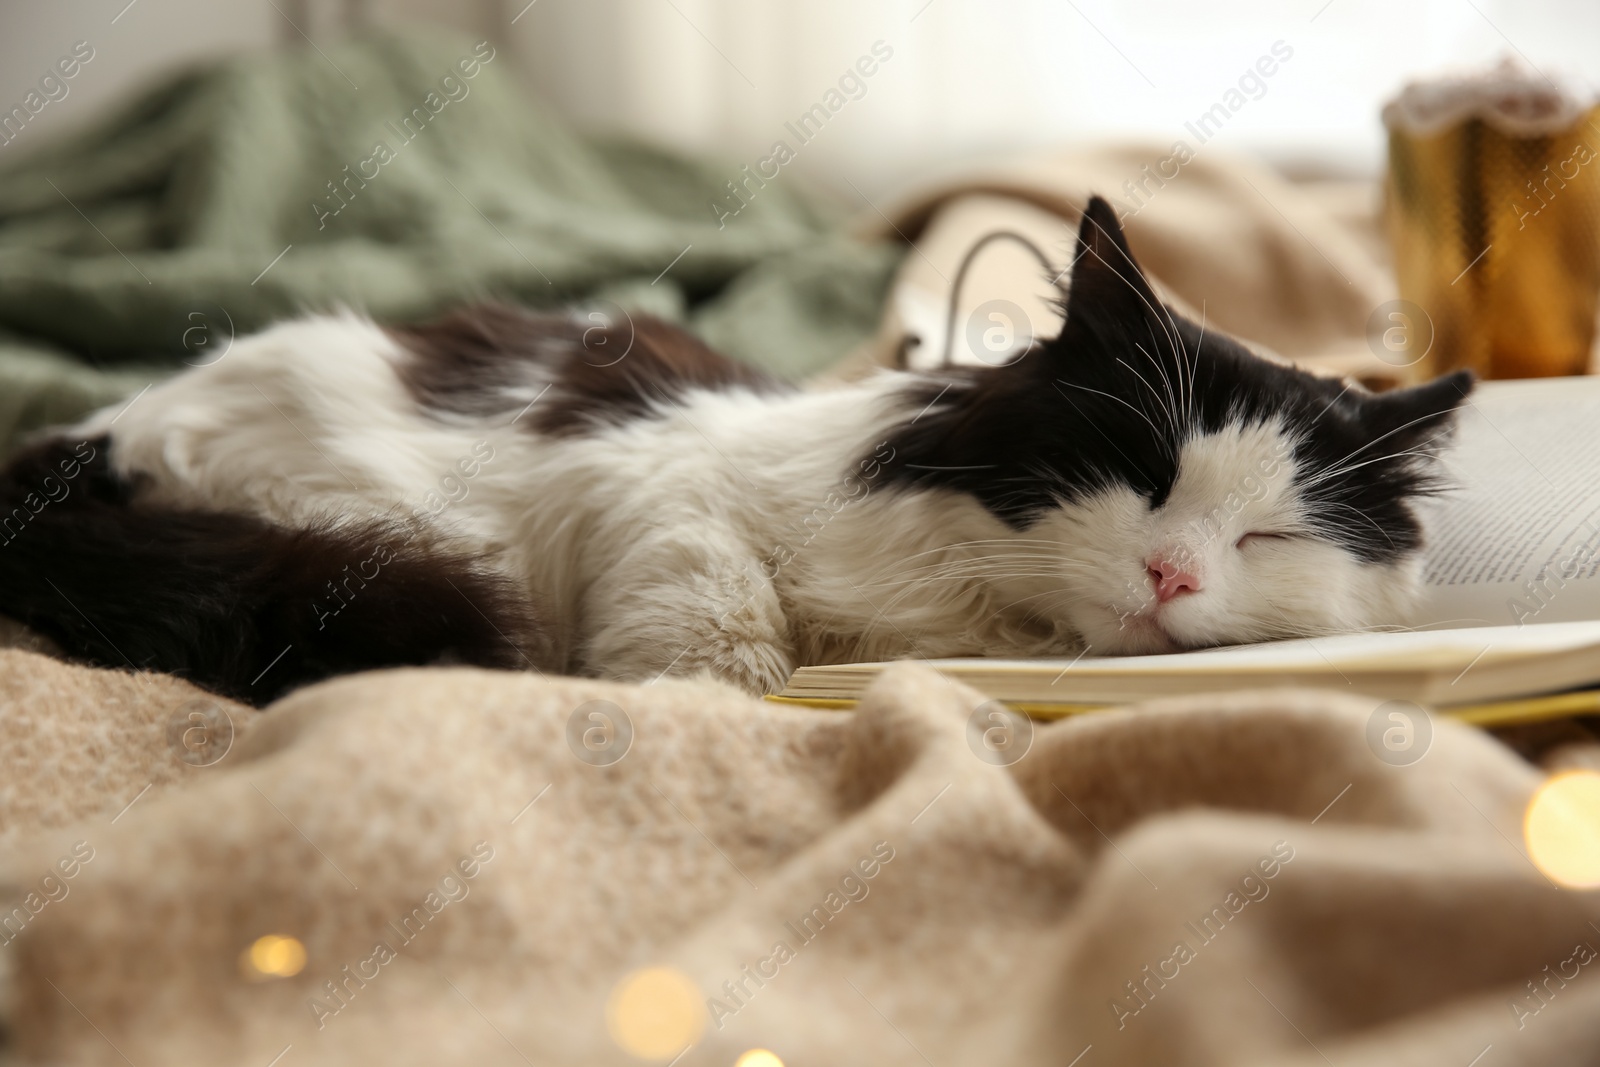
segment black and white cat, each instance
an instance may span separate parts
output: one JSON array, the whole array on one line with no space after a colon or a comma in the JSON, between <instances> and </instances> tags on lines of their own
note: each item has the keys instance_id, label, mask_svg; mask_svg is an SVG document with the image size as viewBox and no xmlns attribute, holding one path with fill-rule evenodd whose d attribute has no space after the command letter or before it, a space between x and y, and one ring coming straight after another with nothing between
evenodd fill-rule
<instances>
[{"instance_id":1,"label":"black and white cat","mask_svg":"<svg viewBox=\"0 0 1600 1067\"><path fill-rule=\"evenodd\" d=\"M453 661L632 679L707 672L755 693L778 689L796 665L913 656L1143 653L1402 624L1419 592L1422 534L1410 503L1437 487L1435 458L1472 383L1465 374L1381 396L1267 361L1163 307L1134 262L1110 206L1095 198L1082 221L1063 331L1009 365L920 374L887 371L859 383L812 391L791 388L717 355L682 330L650 319L601 327L499 306L472 309L430 326L386 329L352 313L291 321L27 451L6 471L0 549L0 607L85 657L108 664L175 671L255 703L317 677L380 665Z\"/></svg>"}]
</instances>

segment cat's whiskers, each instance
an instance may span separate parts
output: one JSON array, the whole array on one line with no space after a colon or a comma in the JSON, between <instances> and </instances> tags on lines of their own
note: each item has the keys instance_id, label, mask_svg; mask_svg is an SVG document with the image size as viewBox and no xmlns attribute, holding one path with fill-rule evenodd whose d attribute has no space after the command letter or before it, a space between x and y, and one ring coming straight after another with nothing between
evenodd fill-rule
<instances>
[{"instance_id":1,"label":"cat's whiskers","mask_svg":"<svg viewBox=\"0 0 1600 1067\"><path fill-rule=\"evenodd\" d=\"M1048 566L1033 570L1003 569L999 565L1007 561L995 561L995 563L963 570L951 569L945 572L920 574L900 579L875 583L872 588L893 588L940 581L970 581L999 582L1022 578L1066 579L1072 575L1067 569ZM1027 562L1050 562L1033 560L1029 561L1013 561L1012 566ZM1086 569L1082 573L1092 573Z\"/></svg>"},{"instance_id":2,"label":"cat's whiskers","mask_svg":"<svg viewBox=\"0 0 1600 1067\"><path fill-rule=\"evenodd\" d=\"M1119 356L1116 362L1129 370L1150 393L1155 400L1159 412L1164 416L1169 428L1170 438L1174 440L1181 438L1181 433L1170 405L1141 372ZM1142 346L1137 345L1134 347L1149 359L1148 353L1144 353Z\"/></svg>"},{"instance_id":3,"label":"cat's whiskers","mask_svg":"<svg viewBox=\"0 0 1600 1067\"><path fill-rule=\"evenodd\" d=\"M954 571L967 571L979 575L989 573L993 567L1001 563L1020 562L1055 567L1064 573L1077 568L1087 571L1092 569L1088 563L1053 553L1045 554L1022 552L1018 553L990 553L897 568L882 579L873 580L872 585L890 584L887 579L908 575L910 581Z\"/></svg>"},{"instance_id":4,"label":"cat's whiskers","mask_svg":"<svg viewBox=\"0 0 1600 1067\"><path fill-rule=\"evenodd\" d=\"M1037 544L1065 550L1068 546L1064 543L1050 539L1007 537L1005 538L994 538L974 539L956 542L915 553L901 558L902 562L926 556L947 553L963 548L990 545L1014 545Z\"/></svg>"},{"instance_id":5,"label":"cat's whiskers","mask_svg":"<svg viewBox=\"0 0 1600 1067\"><path fill-rule=\"evenodd\" d=\"M1339 501L1329 500L1321 502L1323 506L1343 509L1352 512L1359 518L1378 531L1389 544L1393 547L1393 539L1377 522L1364 512L1350 504ZM1326 527L1326 523L1321 526L1313 521L1308 523L1314 530ZM1338 532L1330 527L1327 532L1332 533Z\"/></svg>"},{"instance_id":6,"label":"cat's whiskers","mask_svg":"<svg viewBox=\"0 0 1600 1067\"><path fill-rule=\"evenodd\" d=\"M1044 545L1049 552L1029 551L979 554L921 564L909 563L885 574L870 583L873 588L897 589L885 604L875 606L879 613L888 618L903 603L917 595L944 587L948 592L934 595L990 599L998 583L1027 580L1064 582L1076 569L1089 570L1089 566L1064 555L1066 545L1041 538L1000 542L1009 545ZM990 539L967 544L991 544L996 542Z\"/></svg>"},{"instance_id":7,"label":"cat's whiskers","mask_svg":"<svg viewBox=\"0 0 1600 1067\"><path fill-rule=\"evenodd\" d=\"M1145 351L1142 345L1136 344L1135 347L1150 361L1162 378L1166 393L1166 408L1169 423L1175 437L1182 437L1182 430L1180 425L1178 391L1174 387L1170 376L1162 363Z\"/></svg>"},{"instance_id":8,"label":"cat's whiskers","mask_svg":"<svg viewBox=\"0 0 1600 1067\"><path fill-rule=\"evenodd\" d=\"M1368 449L1393 436L1436 417L1432 415L1423 415L1409 421L1382 434L1359 446L1330 466L1336 468ZM1434 453L1424 452L1422 454L1431 457ZM1407 454L1403 452L1398 454Z\"/></svg>"},{"instance_id":9,"label":"cat's whiskers","mask_svg":"<svg viewBox=\"0 0 1600 1067\"><path fill-rule=\"evenodd\" d=\"M1175 369L1186 382L1184 415L1187 425L1193 425L1193 387L1198 368L1198 350L1191 352L1186 345L1169 309L1163 305L1163 313L1167 323L1171 328L1170 333L1177 336L1177 343L1173 354L1175 358Z\"/></svg>"},{"instance_id":10,"label":"cat's whiskers","mask_svg":"<svg viewBox=\"0 0 1600 1067\"><path fill-rule=\"evenodd\" d=\"M999 607L983 620L986 622L1025 603L1046 597L1057 597L1070 596L1065 590L1045 590L1015 599ZM1043 622L1055 622L1055 615L1035 616Z\"/></svg>"},{"instance_id":11,"label":"cat's whiskers","mask_svg":"<svg viewBox=\"0 0 1600 1067\"><path fill-rule=\"evenodd\" d=\"M990 567L997 563L1016 561L1035 563L1054 563L1058 557L1031 553L994 553L978 556L968 556L955 559L916 564L897 569L893 574L928 574L957 569Z\"/></svg>"},{"instance_id":12,"label":"cat's whiskers","mask_svg":"<svg viewBox=\"0 0 1600 1067\"><path fill-rule=\"evenodd\" d=\"M1000 561L996 560L994 565L984 565L962 571L951 569L945 573L915 574L911 576L893 576L871 584L872 589L890 589L899 590L890 601L891 605L898 605L899 601L918 590L940 582L965 582L972 585L992 585L1002 582L1023 579L1065 579L1071 575L1065 568L1036 569L999 569Z\"/></svg>"},{"instance_id":13,"label":"cat's whiskers","mask_svg":"<svg viewBox=\"0 0 1600 1067\"><path fill-rule=\"evenodd\" d=\"M1066 386L1102 396L1121 404L1136 414L1149 425L1157 441L1161 443L1164 449L1170 453L1172 449L1171 443L1160 431L1149 417L1140 409L1123 399L1112 394L1086 386L1058 379L1057 384Z\"/></svg>"},{"instance_id":14,"label":"cat's whiskers","mask_svg":"<svg viewBox=\"0 0 1600 1067\"><path fill-rule=\"evenodd\" d=\"M1162 317L1171 313L1157 303L1153 303L1143 290L1137 285L1117 266L1109 262L1090 245L1086 254L1092 255L1108 270L1133 292L1168 336L1169 344L1173 339L1176 326ZM1092 223L1105 237L1112 238L1097 222ZM1136 266L1130 262L1129 266L1135 275L1143 279ZM1174 346L1173 351L1179 350Z\"/></svg>"},{"instance_id":15,"label":"cat's whiskers","mask_svg":"<svg viewBox=\"0 0 1600 1067\"><path fill-rule=\"evenodd\" d=\"M937 590L941 582L954 583L949 594L972 602L972 609L985 602L998 605L994 611L985 616L986 624L1006 608L996 598L996 582L1032 580L1049 582L1060 581L1063 576L1057 573L1037 573L1019 570L1007 570L994 573L978 575L953 575L918 579L910 582L880 609L883 616L888 619L903 599ZM1055 595L1070 603L1075 599L1071 591L1064 586L1042 590L1031 597L1038 598ZM1060 617L1051 620L1053 625L1061 625Z\"/></svg>"},{"instance_id":16,"label":"cat's whiskers","mask_svg":"<svg viewBox=\"0 0 1600 1067\"><path fill-rule=\"evenodd\" d=\"M1146 327L1156 348L1161 347L1149 325L1152 319L1160 326L1167 343L1167 350L1179 358L1179 365L1182 366L1182 359L1187 353L1181 334L1169 308L1158 300L1154 304L1142 290L1118 270L1112 268L1117 277L1128 286L1151 313L1146 322ZM1192 409L1187 413L1192 420Z\"/></svg>"},{"instance_id":17,"label":"cat's whiskers","mask_svg":"<svg viewBox=\"0 0 1600 1067\"><path fill-rule=\"evenodd\" d=\"M1205 301L1202 301L1202 314L1199 337L1193 351L1183 353L1189 358L1187 363L1180 360L1179 366L1188 370L1188 384L1186 402L1186 411L1190 424L1194 424L1193 408L1195 389L1198 377L1200 355L1204 345L1207 326L1206 309Z\"/></svg>"},{"instance_id":18,"label":"cat's whiskers","mask_svg":"<svg viewBox=\"0 0 1600 1067\"><path fill-rule=\"evenodd\" d=\"M912 584L933 577L952 577L961 572L969 572L967 576L974 578L984 578L997 564L1014 562L1031 563L1054 563L1063 559L1059 553L1066 547L1053 542L1037 542L1048 547L1048 552L1029 551L964 555L918 563L914 561L943 550L921 553L899 560L893 569L878 572L863 583L870 588L891 588ZM987 543L1011 544L1011 542L998 541ZM970 542L966 544L981 544L986 542Z\"/></svg>"},{"instance_id":19,"label":"cat's whiskers","mask_svg":"<svg viewBox=\"0 0 1600 1067\"><path fill-rule=\"evenodd\" d=\"M1432 458L1432 453L1416 449L1409 449L1370 458L1357 463L1345 463L1327 468L1314 473L1300 483L1301 489L1314 488L1337 478L1341 478L1359 469L1408 456L1421 459Z\"/></svg>"}]
</instances>

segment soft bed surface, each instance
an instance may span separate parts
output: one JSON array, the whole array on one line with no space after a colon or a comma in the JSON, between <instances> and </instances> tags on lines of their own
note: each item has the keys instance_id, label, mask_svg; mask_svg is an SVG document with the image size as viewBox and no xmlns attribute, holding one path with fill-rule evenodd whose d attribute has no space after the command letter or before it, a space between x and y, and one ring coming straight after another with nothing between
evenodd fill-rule
<instances>
[{"instance_id":1,"label":"soft bed surface","mask_svg":"<svg viewBox=\"0 0 1600 1067\"><path fill-rule=\"evenodd\" d=\"M96 671L13 650L0 655L5 907L12 908L82 841L94 855L0 952L0 1007L15 1063L268 1063L287 1048L295 1063L633 1063L608 1031L607 1006L619 982L640 966L671 966L692 982L681 1064L727 1064L748 1047L769 1046L789 1064L1467 1064L1492 1044L1499 1062L1587 1063L1600 1041L1600 986L1571 981L1520 1028L1510 1003L1535 1004L1524 985L1596 940L1594 896L1556 890L1520 855L1520 813L1539 776L1487 737L1440 721L1427 756L1407 768L1379 762L1364 740L1370 705L1333 695L1290 691L1198 699L1039 727L1025 756L1008 767L978 759L968 724L983 698L912 664L889 671L854 715L768 706L710 684L669 681L646 687L453 669L360 675L304 690L261 712L218 704L237 729L231 749L208 767L180 763L167 731L173 715L204 695L174 680ZM301 940L307 960L295 977L247 981L238 956L266 933ZM626 754L605 766L606 736L582 733L619 709L632 727Z\"/></svg>"}]
</instances>

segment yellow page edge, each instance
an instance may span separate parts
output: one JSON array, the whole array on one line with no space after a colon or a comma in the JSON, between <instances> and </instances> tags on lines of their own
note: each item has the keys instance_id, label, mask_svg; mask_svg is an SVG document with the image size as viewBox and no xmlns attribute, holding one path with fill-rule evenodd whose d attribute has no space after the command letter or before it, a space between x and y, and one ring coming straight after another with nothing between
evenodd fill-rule
<instances>
[{"instance_id":1,"label":"yellow page edge","mask_svg":"<svg viewBox=\"0 0 1600 1067\"><path fill-rule=\"evenodd\" d=\"M1489 727L1534 723L1588 714L1600 714L1600 690L1584 690L1575 692L1492 703L1462 705L1437 710L1439 714L1474 726ZM1137 705L1131 704L1085 704L1000 701L1008 707L1036 719L1047 720L1060 719L1082 714L1126 710ZM779 704L829 710L853 710L859 702L855 699L786 697L773 694L765 696L764 700Z\"/></svg>"}]
</instances>

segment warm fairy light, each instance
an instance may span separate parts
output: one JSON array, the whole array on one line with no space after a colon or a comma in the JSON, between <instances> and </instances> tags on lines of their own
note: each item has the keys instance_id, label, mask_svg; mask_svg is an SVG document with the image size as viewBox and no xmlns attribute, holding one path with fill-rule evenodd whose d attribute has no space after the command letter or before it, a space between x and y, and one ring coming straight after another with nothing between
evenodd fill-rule
<instances>
[{"instance_id":1,"label":"warm fairy light","mask_svg":"<svg viewBox=\"0 0 1600 1067\"><path fill-rule=\"evenodd\" d=\"M734 1067L784 1067L783 1062L775 1053L765 1049L751 1049L740 1055L736 1062Z\"/></svg>"},{"instance_id":2,"label":"warm fairy light","mask_svg":"<svg viewBox=\"0 0 1600 1067\"><path fill-rule=\"evenodd\" d=\"M259 938L241 955L240 966L247 977L259 980L273 978L287 978L296 975L304 968L306 961L306 951L301 942L292 937L269 934Z\"/></svg>"},{"instance_id":3,"label":"warm fairy light","mask_svg":"<svg viewBox=\"0 0 1600 1067\"><path fill-rule=\"evenodd\" d=\"M647 1059L669 1059L678 1055L701 1036L706 1016L703 999L694 979L674 968L659 966L637 970L624 977L613 990L607 1006L607 1025L613 1039L620 1048L637 1057Z\"/></svg>"},{"instance_id":4,"label":"warm fairy light","mask_svg":"<svg viewBox=\"0 0 1600 1067\"><path fill-rule=\"evenodd\" d=\"M1590 771L1573 771L1554 776L1541 786L1529 803L1524 822L1524 835L1529 856L1539 869L1554 882L1567 888L1584 889L1600 887L1600 774Z\"/></svg>"}]
</instances>

